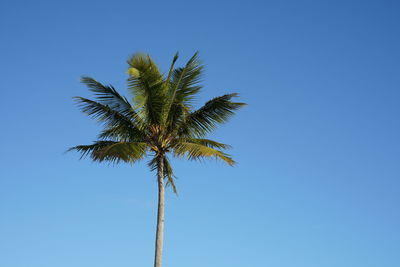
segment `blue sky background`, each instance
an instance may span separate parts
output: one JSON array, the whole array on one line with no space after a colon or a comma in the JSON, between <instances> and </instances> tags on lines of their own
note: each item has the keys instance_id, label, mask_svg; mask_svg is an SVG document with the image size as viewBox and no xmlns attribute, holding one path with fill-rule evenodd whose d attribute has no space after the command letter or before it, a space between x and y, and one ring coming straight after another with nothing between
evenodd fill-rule
<instances>
[{"instance_id":1,"label":"blue sky background","mask_svg":"<svg viewBox=\"0 0 400 267\"><path fill-rule=\"evenodd\" d=\"M123 165L116 167L92 163L88 160L79 161L76 153L62 154L68 147L93 142L100 127L78 110L71 98L77 95L89 97L90 93L79 81L80 76L88 75L115 86L125 94L126 59L136 51L149 52L165 70L176 50L181 52L181 65L198 49L206 66L204 89L198 103L227 92L238 92L249 105L227 124L220 128L212 137L233 145L231 153L240 164L232 169L218 162L197 163L181 161L174 162L180 196L167 195L164 266L184 267L257 266L290 267L400 267L400 163L400 87L400 3L394 0L358 1L96 1L17 1L3 0L0 5L1 110L0 197L0 267L105 267L152 266L156 212L156 186L154 174L149 172L145 162L134 167Z\"/></svg>"}]
</instances>

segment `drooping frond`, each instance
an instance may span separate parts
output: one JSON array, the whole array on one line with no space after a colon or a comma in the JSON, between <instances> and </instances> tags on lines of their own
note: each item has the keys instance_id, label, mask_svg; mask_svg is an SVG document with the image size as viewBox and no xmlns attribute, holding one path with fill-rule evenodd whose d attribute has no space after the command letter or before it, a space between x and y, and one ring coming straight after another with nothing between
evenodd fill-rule
<instances>
[{"instance_id":1,"label":"drooping frond","mask_svg":"<svg viewBox=\"0 0 400 267\"><path fill-rule=\"evenodd\" d=\"M203 107L191 113L185 118L184 122L177 127L179 132L179 136L191 136L193 135L201 137L204 136L216 128L217 124L221 124L227 122L230 117L235 114L234 112L245 105L244 103L234 102L231 101L232 98L237 96L237 94L233 93L214 98L206 103Z\"/></svg>"},{"instance_id":2,"label":"drooping frond","mask_svg":"<svg viewBox=\"0 0 400 267\"><path fill-rule=\"evenodd\" d=\"M162 113L165 105L166 89L164 83L164 79L157 66L150 57L150 56L142 54L136 54L128 60L129 67L128 72L130 76L128 80L128 87L134 96L134 101L142 116L149 124L158 124L162 117Z\"/></svg>"},{"instance_id":3,"label":"drooping frond","mask_svg":"<svg viewBox=\"0 0 400 267\"><path fill-rule=\"evenodd\" d=\"M175 194L177 194L177 190L176 186L174 182L174 176L172 167L167 156L168 155L164 155L163 162L163 178L167 180L166 182L166 186L171 186ZM156 171L158 168L158 159L157 157L153 157L148 163L149 168L150 166L151 171Z\"/></svg>"},{"instance_id":4,"label":"drooping frond","mask_svg":"<svg viewBox=\"0 0 400 267\"><path fill-rule=\"evenodd\" d=\"M234 160L227 154L219 150L210 147L205 145L194 143L184 142L180 142L175 144L173 148L173 152L175 156L180 157L186 156L191 160L197 160L207 158L213 158L220 159L224 161L230 165L234 165Z\"/></svg>"},{"instance_id":5,"label":"drooping frond","mask_svg":"<svg viewBox=\"0 0 400 267\"><path fill-rule=\"evenodd\" d=\"M84 158L88 156L94 161L102 162L103 161L108 161L114 163L118 163L121 161L131 163L135 162L145 157L147 148L148 148L147 144L142 142L125 142L103 141L97 141L90 145L83 145L72 147L67 151L75 150L81 153L81 158Z\"/></svg>"},{"instance_id":6,"label":"drooping frond","mask_svg":"<svg viewBox=\"0 0 400 267\"><path fill-rule=\"evenodd\" d=\"M175 194L178 194L176 186L174 182L174 175L172 167L167 156L165 156L164 159L164 178L167 179L166 186L171 186Z\"/></svg>"}]
</instances>

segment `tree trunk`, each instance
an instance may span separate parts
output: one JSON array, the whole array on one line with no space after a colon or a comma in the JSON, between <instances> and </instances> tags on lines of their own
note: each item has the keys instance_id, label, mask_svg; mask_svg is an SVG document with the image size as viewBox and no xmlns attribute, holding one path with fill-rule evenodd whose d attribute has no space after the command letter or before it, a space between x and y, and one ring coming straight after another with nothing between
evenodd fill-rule
<instances>
[{"instance_id":1,"label":"tree trunk","mask_svg":"<svg viewBox=\"0 0 400 267\"><path fill-rule=\"evenodd\" d=\"M158 159L157 179L158 183L158 203L157 226L156 235L155 254L154 267L161 267L162 265L162 254L163 244L164 222L164 199L165 191L163 170L164 166L163 158L161 155Z\"/></svg>"}]
</instances>

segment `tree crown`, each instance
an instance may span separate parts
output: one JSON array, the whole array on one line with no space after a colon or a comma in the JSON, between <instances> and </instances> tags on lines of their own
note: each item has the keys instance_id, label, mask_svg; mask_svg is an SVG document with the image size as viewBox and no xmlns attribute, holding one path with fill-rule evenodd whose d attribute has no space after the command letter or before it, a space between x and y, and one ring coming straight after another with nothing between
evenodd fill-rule
<instances>
[{"instance_id":1,"label":"tree crown","mask_svg":"<svg viewBox=\"0 0 400 267\"><path fill-rule=\"evenodd\" d=\"M70 148L69 150L76 150L81 153L81 158L89 156L95 161L99 162L106 161L114 163L124 162L135 163L150 154L154 155L148 164L152 170L156 169L160 158L163 162L164 176L176 192L173 180L173 173L167 154L171 154L176 157L186 157L191 160L196 160L213 157L222 160L230 165L235 163L231 157L223 151L231 146L204 138L220 124L227 122L234 112L246 104L232 101L237 96L236 92L211 99L198 109L194 109L193 103L202 86L200 84L204 68L196 52L183 67L174 67L178 57L178 52L174 57L167 74L162 74L157 66L150 56L145 54L134 54L128 61L128 89L132 96L131 101L119 94L112 85L104 85L91 77L82 77L81 81L94 93L95 100L79 97L74 98L81 110L85 113L103 124L103 129L98 136L99 140L90 145L81 145Z\"/></svg>"}]
</instances>

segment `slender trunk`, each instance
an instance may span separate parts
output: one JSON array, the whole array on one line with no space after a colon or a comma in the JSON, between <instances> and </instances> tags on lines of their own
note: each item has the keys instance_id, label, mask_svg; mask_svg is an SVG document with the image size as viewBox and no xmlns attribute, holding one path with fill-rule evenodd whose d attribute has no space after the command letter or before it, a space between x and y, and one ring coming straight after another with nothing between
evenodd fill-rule
<instances>
[{"instance_id":1,"label":"slender trunk","mask_svg":"<svg viewBox=\"0 0 400 267\"><path fill-rule=\"evenodd\" d=\"M164 165L163 158L161 155L158 159L157 179L158 181L158 205L157 224L156 237L155 252L155 256L154 267L161 267L162 265L162 254L163 244L164 222L164 195L165 191L163 175L163 171Z\"/></svg>"}]
</instances>

